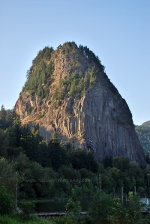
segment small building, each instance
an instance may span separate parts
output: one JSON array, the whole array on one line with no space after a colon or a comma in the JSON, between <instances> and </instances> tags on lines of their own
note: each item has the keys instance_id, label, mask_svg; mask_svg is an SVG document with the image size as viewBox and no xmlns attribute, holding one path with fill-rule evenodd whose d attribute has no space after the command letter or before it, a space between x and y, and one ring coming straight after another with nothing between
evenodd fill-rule
<instances>
[{"instance_id":1,"label":"small building","mask_svg":"<svg viewBox=\"0 0 150 224\"><path fill-rule=\"evenodd\" d=\"M143 212L146 212L149 208L150 210L150 198L140 198L140 201L139 201L142 206L143 204Z\"/></svg>"}]
</instances>

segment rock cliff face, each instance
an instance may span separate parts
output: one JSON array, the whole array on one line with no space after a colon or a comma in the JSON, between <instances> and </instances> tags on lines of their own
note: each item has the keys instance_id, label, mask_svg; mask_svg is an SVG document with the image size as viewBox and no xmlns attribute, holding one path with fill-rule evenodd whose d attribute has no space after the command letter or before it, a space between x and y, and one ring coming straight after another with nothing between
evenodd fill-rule
<instances>
[{"instance_id":1,"label":"rock cliff face","mask_svg":"<svg viewBox=\"0 0 150 224\"><path fill-rule=\"evenodd\" d=\"M86 47L78 47L75 43L66 43L55 50L47 48L40 52L34 60L28 74L27 82L26 83L15 106L16 113L20 116L22 124L29 124L31 127L36 126L43 137L50 139L53 133L55 132L58 138L64 142L68 141L75 147L93 151L95 157L99 160L103 160L107 156L124 156L130 159L144 164L145 160L143 150L140 144L134 129L131 113L125 101L120 95L117 90L109 80L98 58Z\"/></svg>"}]
</instances>

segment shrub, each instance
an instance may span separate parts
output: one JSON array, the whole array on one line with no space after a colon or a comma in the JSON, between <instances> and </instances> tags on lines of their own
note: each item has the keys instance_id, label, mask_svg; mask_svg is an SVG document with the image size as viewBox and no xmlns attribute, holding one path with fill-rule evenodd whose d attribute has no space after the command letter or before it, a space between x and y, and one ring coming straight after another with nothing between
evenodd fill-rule
<instances>
[{"instance_id":1,"label":"shrub","mask_svg":"<svg viewBox=\"0 0 150 224\"><path fill-rule=\"evenodd\" d=\"M66 219L65 224L76 224L80 223L81 217L81 210L80 203L77 199L76 193L74 189L72 189L72 194L68 201L66 205Z\"/></svg>"},{"instance_id":2,"label":"shrub","mask_svg":"<svg viewBox=\"0 0 150 224\"><path fill-rule=\"evenodd\" d=\"M13 196L7 192L6 188L2 186L1 188L0 186L0 214L4 215L5 214L9 214L13 212L14 207Z\"/></svg>"},{"instance_id":3,"label":"shrub","mask_svg":"<svg viewBox=\"0 0 150 224\"><path fill-rule=\"evenodd\" d=\"M31 214L33 213L35 208L35 204L33 202L29 201L23 201L20 203L20 207L24 218L28 218L30 215Z\"/></svg>"}]
</instances>

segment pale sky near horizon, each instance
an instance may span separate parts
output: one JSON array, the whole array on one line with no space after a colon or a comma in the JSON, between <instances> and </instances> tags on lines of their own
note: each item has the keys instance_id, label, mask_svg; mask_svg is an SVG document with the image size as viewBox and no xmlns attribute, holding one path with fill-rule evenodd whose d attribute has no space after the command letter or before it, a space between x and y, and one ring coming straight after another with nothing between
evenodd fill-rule
<instances>
[{"instance_id":1,"label":"pale sky near horizon","mask_svg":"<svg viewBox=\"0 0 150 224\"><path fill-rule=\"evenodd\" d=\"M26 80L26 72L30 67L34 58L40 50L47 46L53 46L55 48L59 45L67 41L74 41L78 44L81 44L88 47L98 56L105 68L107 74L122 96L127 102L132 113L135 124L140 124L150 119L150 71L149 67L150 63L150 0L57 0L0 0L0 105L4 105L8 109L12 109Z\"/></svg>"}]
</instances>

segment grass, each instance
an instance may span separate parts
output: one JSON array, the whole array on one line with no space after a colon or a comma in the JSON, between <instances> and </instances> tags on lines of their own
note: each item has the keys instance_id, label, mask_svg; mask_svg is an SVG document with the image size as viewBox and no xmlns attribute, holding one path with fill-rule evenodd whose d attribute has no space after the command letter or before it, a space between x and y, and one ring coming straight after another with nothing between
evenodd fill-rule
<instances>
[{"instance_id":1,"label":"grass","mask_svg":"<svg viewBox=\"0 0 150 224\"><path fill-rule=\"evenodd\" d=\"M20 223L14 218L7 216L0 216L0 223L3 224L22 224Z\"/></svg>"},{"instance_id":2,"label":"grass","mask_svg":"<svg viewBox=\"0 0 150 224\"><path fill-rule=\"evenodd\" d=\"M55 222L51 221L53 220L42 218L35 218L27 220L24 220L20 217L11 216L3 215L5 216L0 216L0 224L55 224Z\"/></svg>"}]
</instances>

